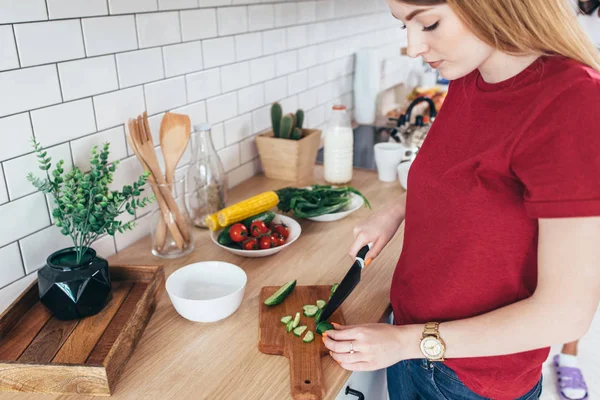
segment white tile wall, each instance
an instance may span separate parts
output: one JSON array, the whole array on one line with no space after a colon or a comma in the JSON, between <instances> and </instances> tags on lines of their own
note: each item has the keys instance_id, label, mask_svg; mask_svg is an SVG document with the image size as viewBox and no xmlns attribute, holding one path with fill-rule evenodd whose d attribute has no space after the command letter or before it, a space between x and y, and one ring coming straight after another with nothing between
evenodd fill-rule
<instances>
[{"instance_id":1,"label":"white tile wall","mask_svg":"<svg viewBox=\"0 0 600 400\"><path fill-rule=\"evenodd\" d=\"M264 105L264 88L262 84L251 86L238 91L238 100L239 112L243 113L254 110Z\"/></svg>"},{"instance_id":2,"label":"white tile wall","mask_svg":"<svg viewBox=\"0 0 600 400\"><path fill-rule=\"evenodd\" d=\"M167 46L163 48L163 52L166 77L171 77L188 73L203 69L202 46L201 41L196 41L194 42L186 43Z\"/></svg>"},{"instance_id":3,"label":"white tile wall","mask_svg":"<svg viewBox=\"0 0 600 400\"><path fill-rule=\"evenodd\" d=\"M0 287L3 287L15 281L24 276L24 273L21 256L18 246L16 242L0 249L0 256L3 261L0 265Z\"/></svg>"},{"instance_id":4,"label":"white tile wall","mask_svg":"<svg viewBox=\"0 0 600 400\"><path fill-rule=\"evenodd\" d=\"M37 192L37 193L15 200L0 206L0 219L5 227L10 227L10 229L4 228L0 230L0 246L3 246L33 233L40 229L49 225L49 216L44 193Z\"/></svg>"},{"instance_id":5,"label":"white tile wall","mask_svg":"<svg viewBox=\"0 0 600 400\"><path fill-rule=\"evenodd\" d=\"M235 36L235 49L236 57L237 61L247 60L259 57L262 55L262 36L260 32L240 35Z\"/></svg>"},{"instance_id":6,"label":"white tile wall","mask_svg":"<svg viewBox=\"0 0 600 400\"><path fill-rule=\"evenodd\" d=\"M212 124L220 122L238 115L237 104L237 93L231 93L212 98L207 101L207 112L208 122Z\"/></svg>"},{"instance_id":7,"label":"white tile wall","mask_svg":"<svg viewBox=\"0 0 600 400\"><path fill-rule=\"evenodd\" d=\"M69 236L62 235L59 227L52 225L19 241L20 246L23 254L23 260L26 274L28 274L35 271L44 265L47 257L52 253L60 249L73 246L73 239Z\"/></svg>"},{"instance_id":8,"label":"white tile wall","mask_svg":"<svg viewBox=\"0 0 600 400\"><path fill-rule=\"evenodd\" d=\"M34 192L35 188L26 178L30 171L34 175L42 179L46 177L45 172L39 169L37 156L34 152L8 161L3 163L9 196L11 200L19 198ZM65 170L69 170L72 166L70 155L69 144L67 143L47 149L48 156L52 158L52 163L53 167L59 160L65 160Z\"/></svg>"},{"instance_id":9,"label":"white tile wall","mask_svg":"<svg viewBox=\"0 0 600 400\"><path fill-rule=\"evenodd\" d=\"M265 81L273 78L276 76L275 63L275 56L270 56L256 59L250 62L251 74L251 80L252 84Z\"/></svg>"},{"instance_id":10,"label":"white tile wall","mask_svg":"<svg viewBox=\"0 0 600 400\"><path fill-rule=\"evenodd\" d=\"M132 13L154 11L158 9L156 0L108 0L109 8L111 14L117 14Z\"/></svg>"},{"instance_id":11,"label":"white tile wall","mask_svg":"<svg viewBox=\"0 0 600 400\"><path fill-rule=\"evenodd\" d=\"M231 63L235 61L235 46L233 37L224 37L226 38L210 39L203 42L203 46L204 64L205 68L210 68Z\"/></svg>"},{"instance_id":12,"label":"white tile wall","mask_svg":"<svg viewBox=\"0 0 600 400\"><path fill-rule=\"evenodd\" d=\"M60 159L88 171L91 146L110 142L110 161L120 160L112 187L119 188L137 179L143 170L126 142L124 122L147 110L153 138L158 145L159 127L165 110L189 115L193 124L211 122L213 140L228 172L230 188L261 171L254 135L270 127L271 102L279 101L288 113L300 107L306 111L306 126L320 128L325 123L333 102L342 102L352 108L353 54L358 48L377 46L383 54L393 54L405 39L381 0L18 0L0 0L0 139L4 143L0 151L0 258L10 261L0 270L0 287L19 288L19 283L8 284L30 273L18 282L29 280L51 251L71 244L67 237L57 234L48 211L55 205L41 193L36 193L25 177L28 171L41 175L29 140L33 135L46 148L54 163ZM93 244L99 255L108 257L149 233L154 206L137 213L137 228L123 235L105 236ZM188 149L182 158L180 171L185 169L191 154ZM133 216L124 215L121 220L135 220ZM390 66L387 75L399 70Z\"/></svg>"},{"instance_id":13,"label":"white tile wall","mask_svg":"<svg viewBox=\"0 0 600 400\"><path fill-rule=\"evenodd\" d=\"M153 48L151 49L141 50L123 53L116 55L116 62L118 73L120 87L124 88L163 79L165 76L163 65L163 56L160 48Z\"/></svg>"},{"instance_id":14,"label":"white tile wall","mask_svg":"<svg viewBox=\"0 0 600 400\"><path fill-rule=\"evenodd\" d=\"M128 89L97 96L93 98L95 112L98 130L102 130L122 124L130 118L140 114L145 108L145 104L143 88L137 85L136 87Z\"/></svg>"},{"instance_id":15,"label":"white tile wall","mask_svg":"<svg viewBox=\"0 0 600 400\"><path fill-rule=\"evenodd\" d=\"M79 0L47 0L47 5L50 19L55 19L74 18L94 16L107 15L108 11L107 2L104 0L87 0L83 1Z\"/></svg>"},{"instance_id":16,"label":"white tile wall","mask_svg":"<svg viewBox=\"0 0 600 400\"><path fill-rule=\"evenodd\" d=\"M182 11L180 14L182 33L182 37L183 41L197 40L215 37L217 36L217 26L216 9L200 9L198 10Z\"/></svg>"},{"instance_id":17,"label":"white tile wall","mask_svg":"<svg viewBox=\"0 0 600 400\"><path fill-rule=\"evenodd\" d=\"M66 62L58 64L59 77L63 95L63 99L67 101L81 98L115 90L119 88L114 55L95 57L81 60Z\"/></svg>"},{"instance_id":18,"label":"white tile wall","mask_svg":"<svg viewBox=\"0 0 600 400\"><path fill-rule=\"evenodd\" d=\"M0 71L5 70L17 68L19 67L19 61L17 53L13 30L9 24L5 26L0 26Z\"/></svg>"},{"instance_id":19,"label":"white tile wall","mask_svg":"<svg viewBox=\"0 0 600 400\"><path fill-rule=\"evenodd\" d=\"M221 86L220 69L216 68L208 70L192 74L186 76L186 80L188 101L192 102L201 100L221 94Z\"/></svg>"},{"instance_id":20,"label":"white tile wall","mask_svg":"<svg viewBox=\"0 0 600 400\"><path fill-rule=\"evenodd\" d=\"M61 95L58 78L57 69L55 65L47 65L38 67L8 71L0 74L0 112L0 116L4 116L58 103L61 101Z\"/></svg>"},{"instance_id":21,"label":"white tile wall","mask_svg":"<svg viewBox=\"0 0 600 400\"><path fill-rule=\"evenodd\" d=\"M229 146L233 144L237 143L246 138L250 136L252 131L252 125L251 114L246 114L224 122L225 131L226 145Z\"/></svg>"},{"instance_id":22,"label":"white tile wall","mask_svg":"<svg viewBox=\"0 0 600 400\"><path fill-rule=\"evenodd\" d=\"M248 6L249 29L252 31L261 31L267 29L273 28L275 24L275 10L273 5L270 4L266 5Z\"/></svg>"},{"instance_id":23,"label":"white tile wall","mask_svg":"<svg viewBox=\"0 0 600 400\"><path fill-rule=\"evenodd\" d=\"M29 116L29 113L23 113L0 119L0 138L3 144L0 148L0 162L29 152L33 150L31 141L30 140L32 136L32 128Z\"/></svg>"},{"instance_id":24,"label":"white tile wall","mask_svg":"<svg viewBox=\"0 0 600 400\"><path fill-rule=\"evenodd\" d=\"M3 168L0 165L0 205L5 203L9 201L7 190L5 183Z\"/></svg>"},{"instance_id":25,"label":"white tile wall","mask_svg":"<svg viewBox=\"0 0 600 400\"><path fill-rule=\"evenodd\" d=\"M91 150L93 146L98 146L97 152L100 152L103 148L104 143L110 143L108 161L111 162L123 159L127 157L127 152L124 126L118 126L118 127L79 138L79 139L71 141L71 149L74 164L83 171L90 171Z\"/></svg>"},{"instance_id":26,"label":"white tile wall","mask_svg":"<svg viewBox=\"0 0 600 400\"><path fill-rule=\"evenodd\" d=\"M85 56L80 20L65 20L61 21L42 22L23 24L18 24L14 26L16 40L19 52L22 67L49 63L66 60L80 58Z\"/></svg>"},{"instance_id":27,"label":"white tile wall","mask_svg":"<svg viewBox=\"0 0 600 400\"><path fill-rule=\"evenodd\" d=\"M136 19L138 34L140 48L157 46L181 42L179 16L178 12L160 12L162 13L139 14Z\"/></svg>"},{"instance_id":28,"label":"white tile wall","mask_svg":"<svg viewBox=\"0 0 600 400\"><path fill-rule=\"evenodd\" d=\"M246 62L239 63L226 66L221 68L221 87L223 92L227 92L241 88L250 85L250 64Z\"/></svg>"},{"instance_id":29,"label":"white tile wall","mask_svg":"<svg viewBox=\"0 0 600 400\"><path fill-rule=\"evenodd\" d=\"M11 23L44 20L48 19L45 0L0 0L0 23Z\"/></svg>"},{"instance_id":30,"label":"white tile wall","mask_svg":"<svg viewBox=\"0 0 600 400\"><path fill-rule=\"evenodd\" d=\"M248 26L247 7L243 7L226 7L217 9L217 18L218 32L220 36L230 35L233 34L247 32Z\"/></svg>"},{"instance_id":31,"label":"white tile wall","mask_svg":"<svg viewBox=\"0 0 600 400\"><path fill-rule=\"evenodd\" d=\"M103 17L82 19L83 34L86 48L87 56L91 56L132 50L137 48L137 36L134 15L125 16Z\"/></svg>"},{"instance_id":32,"label":"white tile wall","mask_svg":"<svg viewBox=\"0 0 600 400\"><path fill-rule=\"evenodd\" d=\"M96 126L94 118L94 110L91 98L79 100L37 110L31 112L32 123L37 140L47 146L74 139L82 135L89 134L96 131Z\"/></svg>"},{"instance_id":33,"label":"white tile wall","mask_svg":"<svg viewBox=\"0 0 600 400\"><path fill-rule=\"evenodd\" d=\"M174 108L179 107L186 104L186 90L184 77L178 77L145 85L146 104L147 110L149 114L154 114Z\"/></svg>"}]
</instances>

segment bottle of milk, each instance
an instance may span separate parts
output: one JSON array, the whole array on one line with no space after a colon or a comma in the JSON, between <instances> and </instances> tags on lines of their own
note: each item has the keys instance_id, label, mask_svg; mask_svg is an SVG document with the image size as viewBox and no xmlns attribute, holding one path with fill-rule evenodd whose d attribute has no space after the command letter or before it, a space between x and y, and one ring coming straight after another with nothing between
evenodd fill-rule
<instances>
[{"instance_id":1,"label":"bottle of milk","mask_svg":"<svg viewBox=\"0 0 600 400\"><path fill-rule=\"evenodd\" d=\"M324 138L324 177L327 182L331 184L344 184L352 181L353 163L353 131L349 116L344 105L335 105L325 131Z\"/></svg>"}]
</instances>

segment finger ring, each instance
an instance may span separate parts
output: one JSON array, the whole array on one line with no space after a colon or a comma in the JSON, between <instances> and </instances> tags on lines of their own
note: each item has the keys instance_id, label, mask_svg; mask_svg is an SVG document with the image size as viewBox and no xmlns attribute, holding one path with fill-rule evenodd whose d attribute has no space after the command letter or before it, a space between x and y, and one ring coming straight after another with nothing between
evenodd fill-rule
<instances>
[{"instance_id":1,"label":"finger ring","mask_svg":"<svg viewBox=\"0 0 600 400\"><path fill-rule=\"evenodd\" d=\"M350 352L348 353L353 354L354 354L353 343L354 342L350 341Z\"/></svg>"}]
</instances>

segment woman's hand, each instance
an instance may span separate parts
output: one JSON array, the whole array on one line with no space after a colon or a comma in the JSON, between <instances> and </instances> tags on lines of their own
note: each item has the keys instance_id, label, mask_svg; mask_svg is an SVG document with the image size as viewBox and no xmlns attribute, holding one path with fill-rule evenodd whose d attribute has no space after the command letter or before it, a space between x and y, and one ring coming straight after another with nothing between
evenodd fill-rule
<instances>
[{"instance_id":1,"label":"woman's hand","mask_svg":"<svg viewBox=\"0 0 600 400\"><path fill-rule=\"evenodd\" d=\"M352 371L370 371L382 369L393 365L402 360L408 358L404 355L406 351L402 338L402 327L383 323L352 326L341 326L334 323L335 329L324 332L322 339L325 345L330 351L332 358L339 363L342 368ZM349 352L353 350L353 355Z\"/></svg>"},{"instance_id":2,"label":"woman's hand","mask_svg":"<svg viewBox=\"0 0 600 400\"><path fill-rule=\"evenodd\" d=\"M355 240L351 246L349 252L350 257L354 259L359 250L368 243L373 243L373 245L367 254L365 260L376 258L381 251L394 236L404 219L406 197L404 195L395 202L374 212L370 217L363 221L355 227L353 232Z\"/></svg>"}]
</instances>

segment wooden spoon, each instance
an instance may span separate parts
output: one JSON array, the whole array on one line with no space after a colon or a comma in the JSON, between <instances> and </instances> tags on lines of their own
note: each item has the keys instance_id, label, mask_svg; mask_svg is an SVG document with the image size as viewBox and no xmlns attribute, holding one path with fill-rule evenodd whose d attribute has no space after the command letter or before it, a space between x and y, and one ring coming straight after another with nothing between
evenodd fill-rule
<instances>
[{"instance_id":1,"label":"wooden spoon","mask_svg":"<svg viewBox=\"0 0 600 400\"><path fill-rule=\"evenodd\" d=\"M161 121L160 134L160 144L165 164L165 176L167 183L172 183L174 178L176 168L186 148L190 138L190 120L189 116L182 114L178 114L166 112Z\"/></svg>"},{"instance_id":2,"label":"wooden spoon","mask_svg":"<svg viewBox=\"0 0 600 400\"><path fill-rule=\"evenodd\" d=\"M166 237L166 228L168 227L179 248L183 247L184 240L175 222L171 220L171 212L163 195L159 189L154 175L150 175L148 180L151 184L162 214L162 218L159 218L156 234L156 245L158 251L162 251ZM129 133L127 139L132 149L146 171L152 171L148 164L142 155L138 146L143 140L141 137L144 127L139 125L138 120L134 119L128 121Z\"/></svg>"}]
</instances>

